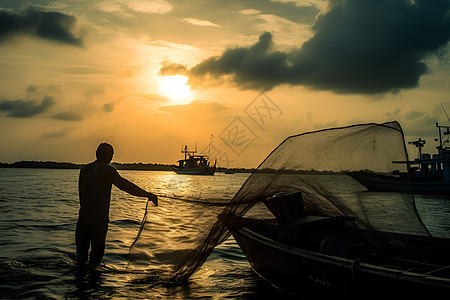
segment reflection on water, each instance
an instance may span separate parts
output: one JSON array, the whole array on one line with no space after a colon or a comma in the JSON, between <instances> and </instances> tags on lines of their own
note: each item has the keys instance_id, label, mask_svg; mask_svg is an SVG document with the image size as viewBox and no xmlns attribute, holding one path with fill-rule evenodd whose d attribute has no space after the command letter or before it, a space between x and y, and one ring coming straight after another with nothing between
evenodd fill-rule
<instances>
[{"instance_id":1,"label":"reflection on water","mask_svg":"<svg viewBox=\"0 0 450 300\"><path fill-rule=\"evenodd\" d=\"M438 237L443 237L450 238L450 195L416 195L415 197L417 209L423 221L432 235Z\"/></svg>"},{"instance_id":2,"label":"reflection on water","mask_svg":"<svg viewBox=\"0 0 450 300\"><path fill-rule=\"evenodd\" d=\"M136 235L145 209L146 201L140 198L134 197L114 188L112 196L110 229L108 233L105 257L106 266L97 269L76 267L74 235L78 209L77 183L79 170L0 169L0 275L0 298L90 299L105 298L127 298L131 299L154 298L261 298L260 294L284 297L284 293L275 289L254 274L234 240L230 239L216 249L202 268L185 284L170 286L156 277L147 277L139 282L140 274L127 270L129 248ZM188 199L206 199L217 202L229 201L249 174L226 175L218 172L215 176L189 176L177 175L172 172L119 171L124 177L157 194ZM194 218L183 218L194 211L201 211L206 216L211 208L186 201L179 201L161 197L159 207L151 207L150 214L158 215L158 219L153 218L154 225L164 234L178 231L181 222L190 231L195 233ZM149 246L151 255L172 255L164 249L156 249Z\"/></svg>"}]
</instances>

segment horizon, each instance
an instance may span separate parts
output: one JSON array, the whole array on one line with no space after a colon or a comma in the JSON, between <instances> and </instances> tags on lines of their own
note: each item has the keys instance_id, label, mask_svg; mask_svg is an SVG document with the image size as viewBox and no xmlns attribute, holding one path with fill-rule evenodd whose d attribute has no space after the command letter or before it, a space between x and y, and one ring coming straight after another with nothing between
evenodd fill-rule
<instances>
[{"instance_id":1,"label":"horizon","mask_svg":"<svg viewBox=\"0 0 450 300\"><path fill-rule=\"evenodd\" d=\"M12 165L22 163L38 163L43 164L47 163L54 164L67 164L75 166L82 166L90 163L93 161L91 161L84 163L76 163L68 161L42 161L29 160L25 161L16 161L11 163L7 163L0 161L0 168L2 164L3 165ZM108 164L113 165L120 165L124 166L129 165L134 165L155 166L174 166L177 164L167 164L155 162L151 163L133 162L119 162L113 161ZM254 169L256 168L248 168L242 167L236 166L238 167L217 167L217 169L244 169L249 170Z\"/></svg>"},{"instance_id":2,"label":"horizon","mask_svg":"<svg viewBox=\"0 0 450 300\"><path fill-rule=\"evenodd\" d=\"M436 122L449 125L450 93L450 1L368 0L319 0L197 1L188 3L178 0L115 0L89 1L49 0L25 1L3 0L0 9L0 64L2 68L0 84L0 161L6 163L21 161L47 161L85 163L94 160L97 145L106 141L114 146L116 159L122 163L145 163L174 164L179 158L182 144L210 154L210 162L217 158L219 168L256 168L287 136L334 127L340 127L363 123L382 123L395 120L402 125L406 142L420 138L428 140L423 152L435 153ZM407 145L410 157L417 155L414 147Z\"/></svg>"}]
</instances>

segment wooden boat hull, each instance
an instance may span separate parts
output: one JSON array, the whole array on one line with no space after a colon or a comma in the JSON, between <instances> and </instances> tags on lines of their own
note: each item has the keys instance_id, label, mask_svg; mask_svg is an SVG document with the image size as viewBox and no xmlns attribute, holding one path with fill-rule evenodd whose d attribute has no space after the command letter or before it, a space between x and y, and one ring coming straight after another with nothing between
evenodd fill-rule
<instances>
[{"instance_id":1,"label":"wooden boat hull","mask_svg":"<svg viewBox=\"0 0 450 300\"><path fill-rule=\"evenodd\" d=\"M439 272L427 274L404 270L391 266L375 265L355 259L349 259L335 255L329 255L301 248L283 243L270 238L245 227L241 227L232 234L256 273L277 287L286 289L296 294L300 294L311 288L328 287L324 290L345 293L356 291L373 291L374 293L386 291L407 291L411 293L430 290L435 291L443 290L448 292L450 288L450 279L439 277ZM450 270L441 270L448 275ZM450 254L444 252L443 257ZM424 244L429 242L425 239ZM430 250L434 247L430 245ZM383 287L381 291L379 286Z\"/></svg>"},{"instance_id":2,"label":"wooden boat hull","mask_svg":"<svg viewBox=\"0 0 450 300\"><path fill-rule=\"evenodd\" d=\"M349 175L368 189L372 191L378 191L416 193L423 194L428 193L437 194L450 193L450 181L428 179L420 180L419 179L413 180L409 183L406 179L399 177L384 175L362 171L350 172Z\"/></svg>"},{"instance_id":3,"label":"wooden boat hull","mask_svg":"<svg viewBox=\"0 0 450 300\"><path fill-rule=\"evenodd\" d=\"M173 171L177 173L177 174L194 175L214 175L215 171L215 168L211 167L205 167L185 168L180 168L172 166Z\"/></svg>"}]
</instances>

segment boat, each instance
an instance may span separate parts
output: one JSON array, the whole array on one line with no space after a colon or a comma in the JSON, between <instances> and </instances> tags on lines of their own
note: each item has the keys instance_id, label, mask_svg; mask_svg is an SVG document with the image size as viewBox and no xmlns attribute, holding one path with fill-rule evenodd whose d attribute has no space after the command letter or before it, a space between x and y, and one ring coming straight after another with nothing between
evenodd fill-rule
<instances>
[{"instance_id":1,"label":"boat","mask_svg":"<svg viewBox=\"0 0 450 300\"><path fill-rule=\"evenodd\" d=\"M178 166L172 166L173 172L174 170L177 174L196 175L214 175L216 168L217 160L215 161L214 166L210 166L210 162L208 160L208 155L198 155L196 150L188 150L188 146L186 144L181 151L184 155L184 159L178 160Z\"/></svg>"},{"instance_id":2,"label":"boat","mask_svg":"<svg viewBox=\"0 0 450 300\"><path fill-rule=\"evenodd\" d=\"M348 174L347 170L371 170L381 173L392 173L397 166L393 161L408 161L403 132L399 123L395 121L380 124L371 123L332 128L303 133L288 137L271 152L247 179L221 213L208 224L209 232L200 238L188 259L177 266L173 280L182 280L188 277L205 261L214 247L232 235L255 272L274 286L288 290L300 298L305 298L305 291L314 291L308 295L325 294L359 294L358 299L365 299L379 292L383 296L411 293L415 299L421 290L438 294L440 290L450 292L450 237L433 237L420 217L416 207L413 193L389 193L369 192Z\"/></svg>"},{"instance_id":3,"label":"boat","mask_svg":"<svg viewBox=\"0 0 450 300\"><path fill-rule=\"evenodd\" d=\"M343 216L326 217L306 215L303 209L302 195L299 191L295 193L279 193L267 198L264 202L275 218L269 219L255 219L236 216L227 222L227 226L255 272L276 287L284 289L298 296L303 295L307 290L335 294L341 292L347 294L357 293L362 290L365 295L390 292L415 293L425 291L436 293L450 290L450 239L408 234L359 229L352 225L354 218Z\"/></svg>"},{"instance_id":4,"label":"boat","mask_svg":"<svg viewBox=\"0 0 450 300\"><path fill-rule=\"evenodd\" d=\"M374 170L380 173L392 173L396 166L392 161L407 161L403 132L398 121L380 124L362 124L309 132L289 137L273 150L249 178L218 218L234 238L255 272L274 286L287 290L299 298L308 295L357 295L361 298L390 295L400 293L416 297L420 292L435 293L450 291L450 238L432 236L419 216L414 203L414 193L378 193L368 192L348 174L346 170ZM328 150L333 144L333 152Z\"/></svg>"},{"instance_id":5,"label":"boat","mask_svg":"<svg viewBox=\"0 0 450 300\"><path fill-rule=\"evenodd\" d=\"M438 140L439 144L436 148L439 152L436 154L422 153L422 149L426 143L426 140L419 139L408 143L417 147L419 151L419 157L412 161L394 161L391 163L406 165L406 172L402 172L395 170L391 173L385 174L368 170L364 170L349 172L349 175L369 190L374 191L399 192L408 192L420 194L433 193L433 194L446 193L450 193L450 145L448 139L450 136L450 126L442 126L436 123L439 134ZM443 141L445 136L447 136L447 140Z\"/></svg>"}]
</instances>

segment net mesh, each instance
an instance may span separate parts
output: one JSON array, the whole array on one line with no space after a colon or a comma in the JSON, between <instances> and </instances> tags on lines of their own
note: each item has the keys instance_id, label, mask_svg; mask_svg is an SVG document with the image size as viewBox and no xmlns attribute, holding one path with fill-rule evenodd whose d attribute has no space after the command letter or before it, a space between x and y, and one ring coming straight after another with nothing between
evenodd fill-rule
<instances>
[{"instance_id":1,"label":"net mesh","mask_svg":"<svg viewBox=\"0 0 450 300\"><path fill-rule=\"evenodd\" d=\"M394 164L393 161L404 161L408 160L402 129L396 121L382 124L364 124L316 131L289 137L276 148L269 155L246 181L225 208L217 206L215 210L208 209L203 216L192 215L192 221L196 222L197 233L186 236L181 232L175 239L166 234L159 245L154 240L155 234L146 236L151 228L151 222L145 218L142 223L140 234L130 250L130 261L133 266L141 266L147 270L153 268L161 276L173 282L185 280L203 264L215 246L227 239L230 235L227 227L235 216L267 219L274 218L264 204L264 199L280 192L302 192L306 215L329 216L348 216L354 218L354 226L360 228L421 235L429 234L415 209L413 193L370 192L351 177L348 172L366 170L391 175L394 171L407 172L406 164ZM176 254L166 255L163 268L160 260L157 265L148 255L139 255L151 249L153 259L159 246L165 249L172 247Z\"/></svg>"}]
</instances>

